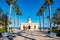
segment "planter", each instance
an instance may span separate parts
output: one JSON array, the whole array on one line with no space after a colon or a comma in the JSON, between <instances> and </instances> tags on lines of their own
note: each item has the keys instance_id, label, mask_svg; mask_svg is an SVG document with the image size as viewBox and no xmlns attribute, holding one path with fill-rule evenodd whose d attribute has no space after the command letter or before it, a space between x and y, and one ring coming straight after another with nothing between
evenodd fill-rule
<instances>
[{"instance_id":1,"label":"planter","mask_svg":"<svg viewBox=\"0 0 60 40\"><path fill-rule=\"evenodd\" d=\"M0 32L0 37L2 37L2 34Z\"/></svg>"},{"instance_id":2,"label":"planter","mask_svg":"<svg viewBox=\"0 0 60 40\"><path fill-rule=\"evenodd\" d=\"M50 34L50 31L48 31L48 34Z\"/></svg>"},{"instance_id":3,"label":"planter","mask_svg":"<svg viewBox=\"0 0 60 40\"><path fill-rule=\"evenodd\" d=\"M60 37L60 32L59 34L58 32L56 36Z\"/></svg>"}]
</instances>

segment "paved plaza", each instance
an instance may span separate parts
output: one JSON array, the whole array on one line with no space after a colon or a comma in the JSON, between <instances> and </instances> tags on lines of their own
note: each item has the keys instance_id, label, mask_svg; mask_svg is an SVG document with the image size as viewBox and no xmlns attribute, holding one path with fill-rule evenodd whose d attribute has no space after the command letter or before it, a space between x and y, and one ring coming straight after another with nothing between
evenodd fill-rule
<instances>
[{"instance_id":1,"label":"paved plaza","mask_svg":"<svg viewBox=\"0 0 60 40\"><path fill-rule=\"evenodd\" d=\"M48 37L48 36L46 36L46 34L44 34L43 32L35 31L34 33L33 31L26 31L26 32L22 32L20 36L17 36L14 38L14 40L19 40L20 38L21 40L57 40L56 38ZM59 39L58 40L59 40Z\"/></svg>"},{"instance_id":2,"label":"paved plaza","mask_svg":"<svg viewBox=\"0 0 60 40\"><path fill-rule=\"evenodd\" d=\"M23 31L21 32L20 32L16 34L15 33L15 37L11 36L8 37L10 38L7 37L3 40L60 40L58 37L58 39L56 38L48 37L45 33L38 31ZM1 40L2 40L2 39L1 38Z\"/></svg>"}]
</instances>

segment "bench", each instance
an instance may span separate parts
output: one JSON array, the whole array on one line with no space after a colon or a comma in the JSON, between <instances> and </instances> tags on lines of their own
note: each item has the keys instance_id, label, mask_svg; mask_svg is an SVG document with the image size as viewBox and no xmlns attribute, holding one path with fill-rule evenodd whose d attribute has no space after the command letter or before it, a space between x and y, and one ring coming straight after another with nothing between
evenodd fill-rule
<instances>
[{"instance_id":1,"label":"bench","mask_svg":"<svg viewBox=\"0 0 60 40\"><path fill-rule=\"evenodd\" d=\"M49 34L47 34L47 36L52 37L56 37L56 35L57 33L52 32Z\"/></svg>"}]
</instances>

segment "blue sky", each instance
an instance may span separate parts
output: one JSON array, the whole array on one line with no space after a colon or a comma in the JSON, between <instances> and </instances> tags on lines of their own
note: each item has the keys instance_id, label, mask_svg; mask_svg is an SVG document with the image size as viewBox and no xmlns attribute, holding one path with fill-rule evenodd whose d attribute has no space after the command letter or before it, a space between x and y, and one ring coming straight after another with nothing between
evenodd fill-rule
<instances>
[{"instance_id":1,"label":"blue sky","mask_svg":"<svg viewBox=\"0 0 60 40\"><path fill-rule=\"evenodd\" d=\"M29 17L30 15L30 17L33 23L34 22L39 23L39 19L37 15L36 17L36 14L42 5L43 5L44 1L45 0L17 0L16 4L18 5L21 12L22 12L22 16L20 16L20 23L23 22L27 22L28 15ZM6 0L0 0L0 6L6 14L9 12L9 5L4 1ZM51 14L52 14L55 12L58 7L60 7L60 0L54 0L54 4L51 5L51 10L52 10ZM44 19L45 23L45 27L49 27L49 23L47 18L46 17L47 15L48 17L48 10L47 8L44 12L45 16L45 20ZM14 27L14 13L15 13L13 9L12 8L11 19L12 22L11 27ZM17 20L18 16L16 16L16 20L17 18L16 23L18 19ZM42 26L43 24L41 20ZM42 16L41 19L42 21ZM52 16L53 16L54 15L52 15Z\"/></svg>"}]
</instances>

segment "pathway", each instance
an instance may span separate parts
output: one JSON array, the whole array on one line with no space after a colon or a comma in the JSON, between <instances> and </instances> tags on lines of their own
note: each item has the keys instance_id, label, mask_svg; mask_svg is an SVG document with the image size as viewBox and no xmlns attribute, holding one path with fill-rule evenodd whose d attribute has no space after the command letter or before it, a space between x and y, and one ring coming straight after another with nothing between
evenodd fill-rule
<instances>
[{"instance_id":1,"label":"pathway","mask_svg":"<svg viewBox=\"0 0 60 40\"><path fill-rule=\"evenodd\" d=\"M21 35L19 36L17 36L13 39L16 40L20 40L18 39L25 40L57 40L54 38L46 36L46 34L41 33L43 32L35 31L36 32L32 31L24 31L26 32L21 32ZM58 38L58 40L59 40L59 39Z\"/></svg>"}]
</instances>

